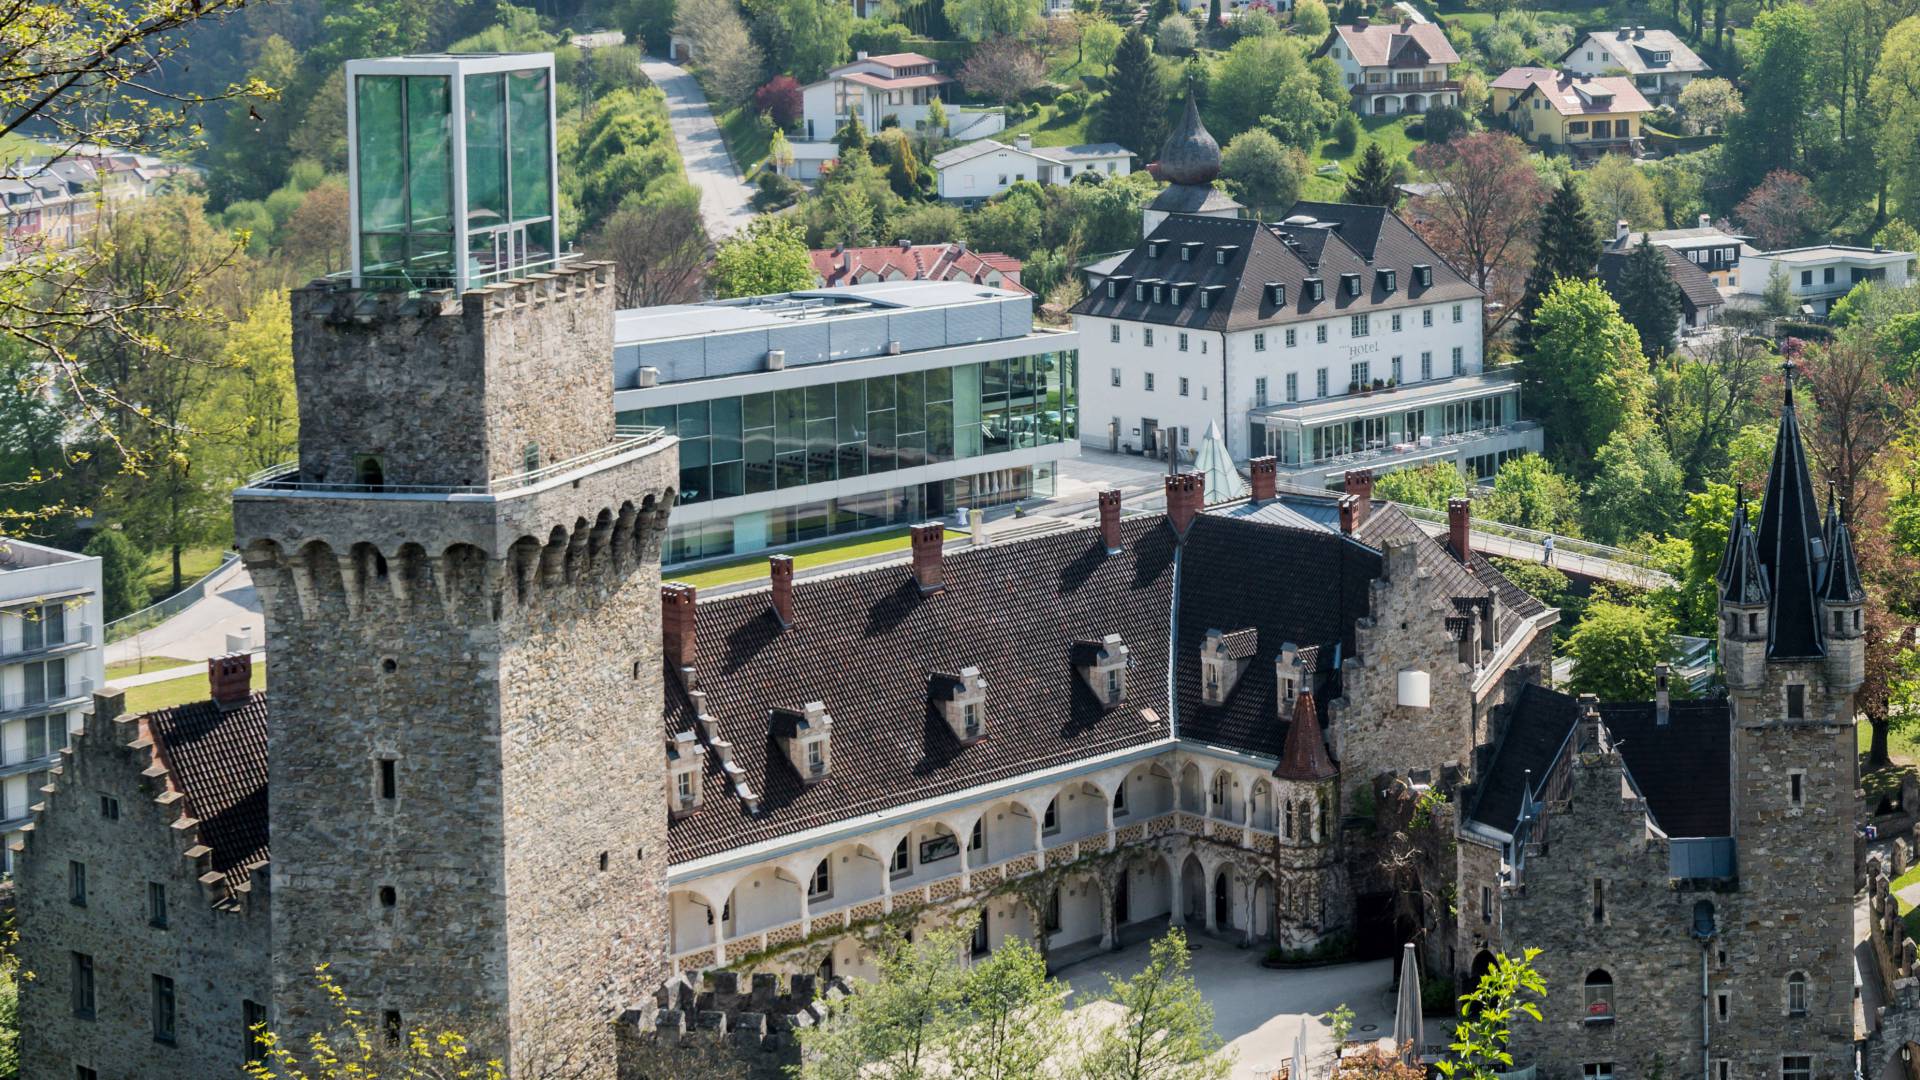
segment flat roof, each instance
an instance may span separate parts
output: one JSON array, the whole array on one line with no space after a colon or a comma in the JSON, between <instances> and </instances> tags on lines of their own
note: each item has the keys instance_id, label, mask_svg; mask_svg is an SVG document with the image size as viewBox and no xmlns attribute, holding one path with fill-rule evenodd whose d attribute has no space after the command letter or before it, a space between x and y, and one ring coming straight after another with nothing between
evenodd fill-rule
<instances>
[{"instance_id":1,"label":"flat roof","mask_svg":"<svg viewBox=\"0 0 1920 1080\"><path fill-rule=\"evenodd\" d=\"M1888 249L1875 250L1871 248L1843 245L1816 245L1806 247L1757 252L1756 257L1791 263L1818 262L1836 258L1863 258L1896 261L1915 257L1914 253Z\"/></svg>"},{"instance_id":2,"label":"flat roof","mask_svg":"<svg viewBox=\"0 0 1920 1080\"><path fill-rule=\"evenodd\" d=\"M1400 386L1390 390L1374 391L1370 396L1357 393L1300 402L1284 402L1252 410L1252 415L1269 419L1296 421L1303 424L1336 422L1494 395L1503 391L1517 389L1519 382L1507 372L1484 372L1479 374L1457 376L1434 382Z\"/></svg>"},{"instance_id":3,"label":"flat roof","mask_svg":"<svg viewBox=\"0 0 1920 1080\"><path fill-rule=\"evenodd\" d=\"M965 282L904 280L837 286L754 297L624 310L615 313L615 346L663 339L760 327L767 328L893 310L922 310L989 301L1030 298L1028 294Z\"/></svg>"},{"instance_id":4,"label":"flat roof","mask_svg":"<svg viewBox=\"0 0 1920 1080\"><path fill-rule=\"evenodd\" d=\"M0 540L0 573L80 561L92 557L83 554L14 539Z\"/></svg>"}]
</instances>

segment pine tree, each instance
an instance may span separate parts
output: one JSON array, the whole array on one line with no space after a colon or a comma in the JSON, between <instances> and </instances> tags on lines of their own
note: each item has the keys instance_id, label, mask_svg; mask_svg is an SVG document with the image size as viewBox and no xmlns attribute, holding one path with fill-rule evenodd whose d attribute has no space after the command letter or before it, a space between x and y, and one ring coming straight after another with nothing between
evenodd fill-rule
<instances>
[{"instance_id":1,"label":"pine tree","mask_svg":"<svg viewBox=\"0 0 1920 1080\"><path fill-rule=\"evenodd\" d=\"M1650 355L1664 353L1670 350L1676 335L1682 295L1667 269L1665 253L1644 238L1631 252L1613 290L1622 315L1638 332L1643 349Z\"/></svg>"},{"instance_id":2,"label":"pine tree","mask_svg":"<svg viewBox=\"0 0 1920 1080\"><path fill-rule=\"evenodd\" d=\"M868 149L870 140L860 118L856 113L836 134L836 143L843 156L857 149L864 150Z\"/></svg>"},{"instance_id":3,"label":"pine tree","mask_svg":"<svg viewBox=\"0 0 1920 1080\"><path fill-rule=\"evenodd\" d=\"M1517 332L1522 349L1530 351L1533 343L1531 324L1543 298L1558 278L1591 279L1601 250L1600 233L1572 176L1568 174L1551 197L1540 218L1534 261L1525 286Z\"/></svg>"},{"instance_id":4,"label":"pine tree","mask_svg":"<svg viewBox=\"0 0 1920 1080\"><path fill-rule=\"evenodd\" d=\"M1402 163L1389 160L1378 142L1371 142L1352 172L1347 178L1344 201L1354 204L1382 206L1390 210L1396 209L1401 199L1399 180L1402 170Z\"/></svg>"},{"instance_id":5,"label":"pine tree","mask_svg":"<svg viewBox=\"0 0 1920 1080\"><path fill-rule=\"evenodd\" d=\"M1107 80L1108 91L1091 123L1094 140L1120 143L1147 161L1155 158L1166 135L1167 89L1150 45L1143 33L1136 27L1127 33L1116 52L1111 72Z\"/></svg>"}]
</instances>

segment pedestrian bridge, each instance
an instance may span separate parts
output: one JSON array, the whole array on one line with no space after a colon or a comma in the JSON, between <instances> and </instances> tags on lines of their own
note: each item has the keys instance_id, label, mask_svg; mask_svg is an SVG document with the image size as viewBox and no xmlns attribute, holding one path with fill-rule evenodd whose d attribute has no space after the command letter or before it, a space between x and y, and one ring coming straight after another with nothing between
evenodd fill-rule
<instances>
[{"instance_id":1,"label":"pedestrian bridge","mask_svg":"<svg viewBox=\"0 0 1920 1080\"><path fill-rule=\"evenodd\" d=\"M1621 583L1645 589L1677 587L1678 582L1670 575L1656 568L1649 556L1619 548L1475 518L1472 524L1472 547L1485 554L1522 561L1548 564L1572 577ZM1395 503L1431 535L1443 536L1449 531L1446 513L1403 503Z\"/></svg>"}]
</instances>

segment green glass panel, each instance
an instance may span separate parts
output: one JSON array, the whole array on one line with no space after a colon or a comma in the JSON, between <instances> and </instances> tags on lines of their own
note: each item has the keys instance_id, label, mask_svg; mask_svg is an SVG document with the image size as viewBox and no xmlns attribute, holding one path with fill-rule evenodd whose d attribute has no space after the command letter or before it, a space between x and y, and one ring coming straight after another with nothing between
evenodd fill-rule
<instances>
[{"instance_id":1,"label":"green glass panel","mask_svg":"<svg viewBox=\"0 0 1920 1080\"><path fill-rule=\"evenodd\" d=\"M895 466L895 413L890 410L869 413L869 467L869 472L876 473L891 471Z\"/></svg>"},{"instance_id":2,"label":"green glass panel","mask_svg":"<svg viewBox=\"0 0 1920 1080\"><path fill-rule=\"evenodd\" d=\"M945 401L928 403L927 408L927 451L930 462L942 462L952 460L954 452L953 403Z\"/></svg>"},{"instance_id":3,"label":"green glass panel","mask_svg":"<svg viewBox=\"0 0 1920 1080\"><path fill-rule=\"evenodd\" d=\"M924 418L924 375L920 372L909 372L896 376L896 393L897 429L901 434L925 431Z\"/></svg>"},{"instance_id":4,"label":"green glass panel","mask_svg":"<svg viewBox=\"0 0 1920 1080\"><path fill-rule=\"evenodd\" d=\"M674 406L662 406L645 409L642 423L647 426L663 428L669 433L673 432L676 422L676 412Z\"/></svg>"},{"instance_id":5,"label":"green glass panel","mask_svg":"<svg viewBox=\"0 0 1920 1080\"><path fill-rule=\"evenodd\" d=\"M837 409L839 427L838 440L844 444L865 440L866 409L864 381L856 380L836 384L838 402Z\"/></svg>"},{"instance_id":6,"label":"green glass panel","mask_svg":"<svg viewBox=\"0 0 1920 1080\"><path fill-rule=\"evenodd\" d=\"M468 75L465 80L466 168L467 172L466 209L469 228L481 228L505 223L508 209L506 183L506 112L504 104L504 76L500 74Z\"/></svg>"},{"instance_id":7,"label":"green glass panel","mask_svg":"<svg viewBox=\"0 0 1920 1080\"><path fill-rule=\"evenodd\" d=\"M953 369L954 396L955 455L962 459L977 456L983 452L982 414L981 401L983 364L968 364Z\"/></svg>"},{"instance_id":8,"label":"green glass panel","mask_svg":"<svg viewBox=\"0 0 1920 1080\"><path fill-rule=\"evenodd\" d=\"M776 391L775 397L775 424L778 452L784 454L804 449L805 398L802 389Z\"/></svg>"},{"instance_id":9,"label":"green glass panel","mask_svg":"<svg viewBox=\"0 0 1920 1080\"><path fill-rule=\"evenodd\" d=\"M772 428L749 430L744 441L746 491L750 493L760 493L774 490L774 460Z\"/></svg>"},{"instance_id":10,"label":"green glass panel","mask_svg":"<svg viewBox=\"0 0 1920 1080\"><path fill-rule=\"evenodd\" d=\"M806 388L806 416L808 421L830 420L836 417L836 396L834 384L820 384Z\"/></svg>"},{"instance_id":11,"label":"green glass panel","mask_svg":"<svg viewBox=\"0 0 1920 1080\"><path fill-rule=\"evenodd\" d=\"M507 77L509 104L509 145L512 215L515 220L550 217L550 143L548 75L544 70L511 72Z\"/></svg>"},{"instance_id":12,"label":"green glass panel","mask_svg":"<svg viewBox=\"0 0 1920 1080\"><path fill-rule=\"evenodd\" d=\"M713 460L717 462L736 461L741 458L741 398L729 397L711 401L711 426L713 446Z\"/></svg>"},{"instance_id":13,"label":"green glass panel","mask_svg":"<svg viewBox=\"0 0 1920 1080\"><path fill-rule=\"evenodd\" d=\"M702 437L709 433L708 422L708 402L696 402L679 405L677 409L677 433L683 439Z\"/></svg>"},{"instance_id":14,"label":"green glass panel","mask_svg":"<svg viewBox=\"0 0 1920 1080\"><path fill-rule=\"evenodd\" d=\"M744 426L749 429L771 427L774 423L773 393L760 393L745 396L742 400L744 415Z\"/></svg>"},{"instance_id":15,"label":"green glass panel","mask_svg":"<svg viewBox=\"0 0 1920 1080\"><path fill-rule=\"evenodd\" d=\"M866 380L869 411L891 410L895 405L894 380L892 376L880 376Z\"/></svg>"},{"instance_id":16,"label":"green glass panel","mask_svg":"<svg viewBox=\"0 0 1920 1080\"><path fill-rule=\"evenodd\" d=\"M359 221L361 230L403 231L406 225L405 190L405 132L402 78L393 76L361 76L356 79L356 138L359 175Z\"/></svg>"},{"instance_id":17,"label":"green glass panel","mask_svg":"<svg viewBox=\"0 0 1920 1080\"><path fill-rule=\"evenodd\" d=\"M449 276L452 272L454 261L452 253L453 239L451 235L414 234L408 237L408 274L414 281Z\"/></svg>"},{"instance_id":18,"label":"green glass panel","mask_svg":"<svg viewBox=\"0 0 1920 1080\"><path fill-rule=\"evenodd\" d=\"M447 78L436 77L410 77L406 80L407 96L407 181L410 205L409 214L413 231L450 234L453 228L451 213L451 135L449 127L450 90Z\"/></svg>"},{"instance_id":19,"label":"green glass panel","mask_svg":"<svg viewBox=\"0 0 1920 1080\"><path fill-rule=\"evenodd\" d=\"M744 493L742 470L742 463L738 461L713 464L711 481L713 485L712 497L718 499L738 496Z\"/></svg>"},{"instance_id":20,"label":"green glass panel","mask_svg":"<svg viewBox=\"0 0 1920 1080\"><path fill-rule=\"evenodd\" d=\"M362 273L399 272L406 259L406 241L404 236L398 235L362 234Z\"/></svg>"},{"instance_id":21,"label":"green glass panel","mask_svg":"<svg viewBox=\"0 0 1920 1080\"><path fill-rule=\"evenodd\" d=\"M930 403L951 400L953 391L952 368L939 368L926 371L926 400Z\"/></svg>"}]
</instances>

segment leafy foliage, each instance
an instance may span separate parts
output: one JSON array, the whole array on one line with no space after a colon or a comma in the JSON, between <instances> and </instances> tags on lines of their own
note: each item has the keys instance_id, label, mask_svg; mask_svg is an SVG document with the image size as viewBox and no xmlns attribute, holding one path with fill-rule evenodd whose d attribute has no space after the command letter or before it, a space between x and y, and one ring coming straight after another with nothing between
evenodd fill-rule
<instances>
[{"instance_id":1,"label":"leafy foliage","mask_svg":"<svg viewBox=\"0 0 1920 1080\"><path fill-rule=\"evenodd\" d=\"M1565 643L1565 652L1575 662L1569 689L1576 694L1594 694L1604 701L1648 701L1654 694L1653 667L1673 659L1671 638L1676 628L1671 618L1642 607L1603 601L1588 605L1580 624Z\"/></svg>"},{"instance_id":2,"label":"leafy foliage","mask_svg":"<svg viewBox=\"0 0 1920 1080\"><path fill-rule=\"evenodd\" d=\"M1089 127L1089 134L1096 141L1120 143L1146 161L1154 158L1167 134L1166 115L1168 97L1166 84L1145 36L1135 27L1123 37L1115 55L1111 73L1107 79L1107 92L1094 112Z\"/></svg>"},{"instance_id":3,"label":"leafy foliage","mask_svg":"<svg viewBox=\"0 0 1920 1080\"><path fill-rule=\"evenodd\" d=\"M1499 1074L1512 1070L1513 1058L1509 1049L1513 1023L1523 1015L1539 1024L1544 1019L1535 1000L1545 996L1545 980L1532 963L1542 950L1527 947L1518 958L1503 953L1497 956L1474 989L1461 998L1460 1021L1456 1026L1451 1058L1435 1063L1445 1080L1493 1080Z\"/></svg>"},{"instance_id":4,"label":"leafy foliage","mask_svg":"<svg viewBox=\"0 0 1920 1080\"><path fill-rule=\"evenodd\" d=\"M1445 509L1449 500L1467 494L1466 483L1457 465L1449 460L1393 471L1377 478L1374 487L1375 497L1436 510Z\"/></svg>"},{"instance_id":5,"label":"leafy foliage","mask_svg":"<svg viewBox=\"0 0 1920 1080\"><path fill-rule=\"evenodd\" d=\"M710 280L716 295L722 298L762 295L808 288L815 282L810 250L799 230L791 221L761 216L720 246L715 258Z\"/></svg>"},{"instance_id":6,"label":"leafy foliage","mask_svg":"<svg viewBox=\"0 0 1920 1080\"><path fill-rule=\"evenodd\" d=\"M1080 1070L1089 1080L1214 1080L1228 1076L1232 1058L1221 1052L1222 1041L1214 1029L1212 1008L1188 973L1190 957L1184 933L1176 927L1154 942L1147 967L1128 980L1109 976L1108 997L1123 1009L1121 1020L1101 1031Z\"/></svg>"},{"instance_id":7,"label":"leafy foliage","mask_svg":"<svg viewBox=\"0 0 1920 1080\"><path fill-rule=\"evenodd\" d=\"M1536 316L1533 335L1536 350L1526 366L1532 406L1551 438L1550 453L1557 464L1579 478L1592 472L1594 455L1626 414L1639 408L1645 399L1647 377L1637 332L1621 317L1617 304L1596 282L1563 278L1547 293Z\"/></svg>"}]
</instances>

